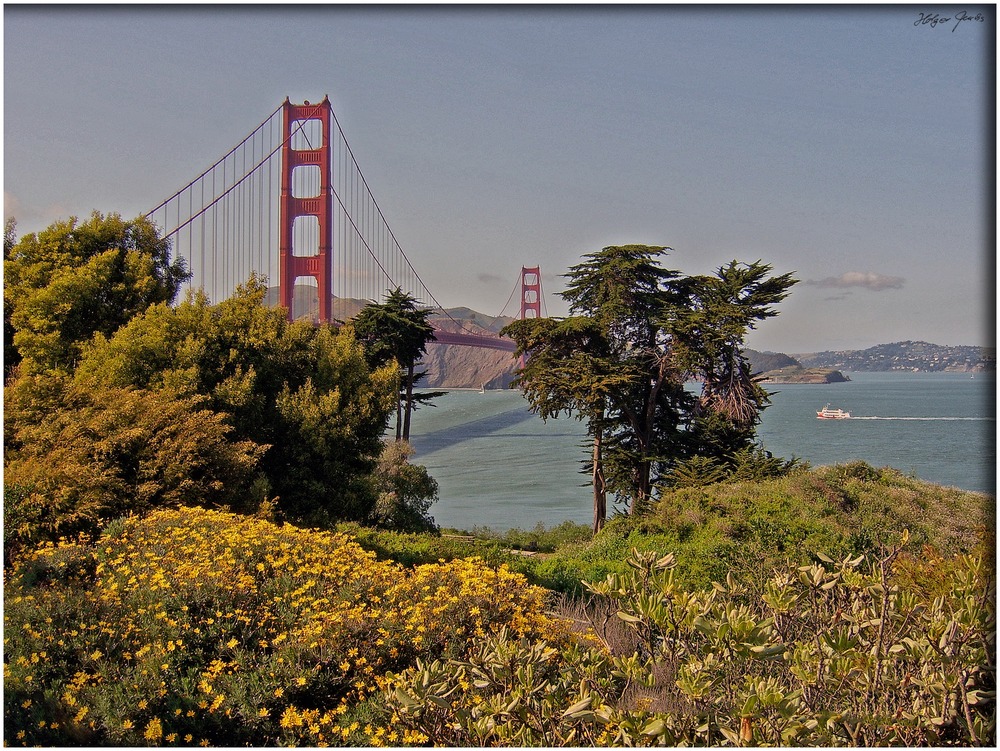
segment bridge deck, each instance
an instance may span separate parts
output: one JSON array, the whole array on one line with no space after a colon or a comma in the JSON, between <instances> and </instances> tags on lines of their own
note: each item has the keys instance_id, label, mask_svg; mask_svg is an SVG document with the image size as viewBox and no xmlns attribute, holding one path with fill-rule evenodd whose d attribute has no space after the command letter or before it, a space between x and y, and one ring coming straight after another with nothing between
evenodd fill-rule
<instances>
[{"instance_id":1,"label":"bridge deck","mask_svg":"<svg viewBox=\"0 0 1000 751\"><path fill-rule=\"evenodd\" d=\"M458 333L439 330L435 330L435 339L437 343L480 347L511 352L517 351L515 342L509 339L491 336Z\"/></svg>"}]
</instances>

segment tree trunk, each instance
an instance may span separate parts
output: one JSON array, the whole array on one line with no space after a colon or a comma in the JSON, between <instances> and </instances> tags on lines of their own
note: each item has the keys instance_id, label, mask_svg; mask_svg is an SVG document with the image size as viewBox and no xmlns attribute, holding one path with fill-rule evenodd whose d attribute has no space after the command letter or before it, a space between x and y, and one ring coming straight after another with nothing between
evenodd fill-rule
<instances>
[{"instance_id":1,"label":"tree trunk","mask_svg":"<svg viewBox=\"0 0 1000 751\"><path fill-rule=\"evenodd\" d=\"M406 390L403 429L402 434L403 440L409 441L410 424L412 405L413 386L415 365L412 362L408 365L405 385Z\"/></svg>"},{"instance_id":2,"label":"tree trunk","mask_svg":"<svg viewBox=\"0 0 1000 751\"><path fill-rule=\"evenodd\" d=\"M645 408L642 422L633 421L637 442L641 457L648 456L655 436L655 425L658 396L668 377L670 370L670 361L668 355L659 355L656 368L651 375L651 383L645 399ZM630 514L635 514L637 510L647 510L652 494L651 480L652 474L652 460L642 457L637 464L635 490L630 506Z\"/></svg>"},{"instance_id":3,"label":"tree trunk","mask_svg":"<svg viewBox=\"0 0 1000 751\"><path fill-rule=\"evenodd\" d=\"M606 487L603 474L602 457L602 429L597 427L593 447L593 458L592 479L594 495L594 509L593 532L595 536L604 526L607 514L606 503Z\"/></svg>"},{"instance_id":4,"label":"tree trunk","mask_svg":"<svg viewBox=\"0 0 1000 751\"><path fill-rule=\"evenodd\" d=\"M651 497L651 477L652 463L645 459L640 461L636 469L637 476L635 494L632 499L630 510L630 514L635 514L637 510L642 511L648 508L648 502Z\"/></svg>"},{"instance_id":5,"label":"tree trunk","mask_svg":"<svg viewBox=\"0 0 1000 751\"><path fill-rule=\"evenodd\" d=\"M396 425L396 441L399 442L402 438L402 411L403 401L397 393Z\"/></svg>"}]
</instances>

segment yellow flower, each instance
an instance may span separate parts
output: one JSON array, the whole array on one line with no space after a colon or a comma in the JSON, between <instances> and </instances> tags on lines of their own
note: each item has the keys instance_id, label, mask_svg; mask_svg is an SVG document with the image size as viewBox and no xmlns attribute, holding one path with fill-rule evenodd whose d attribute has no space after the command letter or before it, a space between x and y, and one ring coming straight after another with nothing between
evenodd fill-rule
<instances>
[{"instance_id":1,"label":"yellow flower","mask_svg":"<svg viewBox=\"0 0 1000 751\"><path fill-rule=\"evenodd\" d=\"M152 718L146 726L144 733L144 739L151 741L156 741L163 735L162 724L159 718Z\"/></svg>"},{"instance_id":2,"label":"yellow flower","mask_svg":"<svg viewBox=\"0 0 1000 751\"><path fill-rule=\"evenodd\" d=\"M258 712L258 716L264 718L268 717L270 713L268 709L262 707Z\"/></svg>"},{"instance_id":3,"label":"yellow flower","mask_svg":"<svg viewBox=\"0 0 1000 751\"><path fill-rule=\"evenodd\" d=\"M138 707L141 711L141 709L146 709L148 705L148 701L144 699L143 699L138 702Z\"/></svg>"},{"instance_id":4,"label":"yellow flower","mask_svg":"<svg viewBox=\"0 0 1000 751\"><path fill-rule=\"evenodd\" d=\"M134 723L130 720L125 720L122 724L123 729L127 730L132 728Z\"/></svg>"},{"instance_id":5,"label":"yellow flower","mask_svg":"<svg viewBox=\"0 0 1000 751\"><path fill-rule=\"evenodd\" d=\"M279 687L280 688L275 689L274 694L275 697L280 697L282 696L284 692L283 688Z\"/></svg>"}]
</instances>

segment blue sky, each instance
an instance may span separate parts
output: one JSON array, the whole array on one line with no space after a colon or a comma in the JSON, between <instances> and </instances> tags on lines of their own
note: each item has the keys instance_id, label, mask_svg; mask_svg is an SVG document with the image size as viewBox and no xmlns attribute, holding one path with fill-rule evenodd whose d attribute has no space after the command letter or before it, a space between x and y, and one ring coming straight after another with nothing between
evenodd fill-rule
<instances>
[{"instance_id":1,"label":"blue sky","mask_svg":"<svg viewBox=\"0 0 1000 751\"><path fill-rule=\"evenodd\" d=\"M957 10L975 16L976 6L598 7L391 8L4 6L4 209L24 234L71 215L85 216L95 209L135 216L155 206L229 150L289 96L293 101L330 99L359 163L398 240L440 302L496 314L504 304L522 265L541 265L549 313L561 314L562 274L584 254L612 244L643 243L671 246L666 265L686 273L707 273L731 259L765 261L802 279L780 313L749 337L753 348L792 352L856 348L905 339L991 346L994 335L994 8L984 8L985 21L956 21ZM918 25L921 12L952 18L936 26Z\"/></svg>"}]
</instances>

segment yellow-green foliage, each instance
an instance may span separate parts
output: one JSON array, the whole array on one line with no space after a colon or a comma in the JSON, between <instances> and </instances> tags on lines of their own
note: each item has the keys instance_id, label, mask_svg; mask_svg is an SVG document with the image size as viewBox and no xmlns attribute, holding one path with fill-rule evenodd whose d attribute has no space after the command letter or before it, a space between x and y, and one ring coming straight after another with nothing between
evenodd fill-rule
<instances>
[{"instance_id":1,"label":"yellow-green foliage","mask_svg":"<svg viewBox=\"0 0 1000 751\"><path fill-rule=\"evenodd\" d=\"M705 588L733 571L765 580L777 565L814 562L816 550L837 557L877 554L880 547L893 541L904 528L910 530L912 544L929 544L945 555L971 552L982 542L985 531L994 527L994 499L984 494L944 487L909 477L891 468L875 468L859 460L844 465L795 470L786 476L752 481L728 481L706 486L664 489L649 515L612 519L591 543L563 546L552 557L524 563L521 569L539 585L572 592L580 581L599 579L612 572L624 573L628 550L672 550L677 556L677 577L686 587Z\"/></svg>"},{"instance_id":2,"label":"yellow-green foliage","mask_svg":"<svg viewBox=\"0 0 1000 751\"><path fill-rule=\"evenodd\" d=\"M80 355L82 346L96 333L108 335L153 303L172 301L182 282L189 276L180 260L170 261L170 241L161 237L152 221L143 216L127 221L117 214L102 215L96 211L83 223L74 218L54 223L41 232L25 235L16 244L5 236L4 287L5 310L9 310L13 342L24 359L22 367L28 372L60 371L70 373Z\"/></svg>"},{"instance_id":3,"label":"yellow-green foliage","mask_svg":"<svg viewBox=\"0 0 1000 751\"><path fill-rule=\"evenodd\" d=\"M6 745L397 745L421 740L377 720L371 698L387 687L385 673L411 667L416 659L463 659L482 638L505 626L515 637L564 641L561 623L544 616L544 592L503 567L493 570L472 559L407 568L378 560L344 535L307 530L198 508L184 508L114 522L98 540L41 546L8 578L5 588L4 736Z\"/></svg>"},{"instance_id":4,"label":"yellow-green foliage","mask_svg":"<svg viewBox=\"0 0 1000 751\"><path fill-rule=\"evenodd\" d=\"M892 570L901 549L896 548L868 564L860 558L782 569L759 591L730 577L707 591L690 591L677 584L674 557L632 551L627 575L613 574L589 588L610 607L591 620L606 650L553 645L500 633L467 658L422 663L394 677L386 697L395 725L438 745L603 745L898 746L990 744L995 739L995 609L992 573L979 557L961 556L946 567L939 595L930 599L897 582Z\"/></svg>"},{"instance_id":5,"label":"yellow-green foliage","mask_svg":"<svg viewBox=\"0 0 1000 751\"><path fill-rule=\"evenodd\" d=\"M24 546L85 532L93 533L106 522L127 513L143 513L152 508L190 504L246 509L253 470L267 447L233 439L224 415L208 409L204 397L128 388L86 389L65 378L50 376L24 376L5 390L4 539L5 564Z\"/></svg>"}]
</instances>

